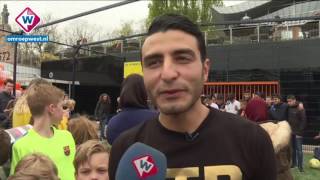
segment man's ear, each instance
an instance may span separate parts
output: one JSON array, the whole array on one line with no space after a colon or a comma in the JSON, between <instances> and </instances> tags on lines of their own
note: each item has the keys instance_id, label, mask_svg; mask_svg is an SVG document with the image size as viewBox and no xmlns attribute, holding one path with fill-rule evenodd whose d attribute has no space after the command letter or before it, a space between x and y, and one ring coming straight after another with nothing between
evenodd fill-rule
<instances>
[{"instance_id":1,"label":"man's ear","mask_svg":"<svg viewBox=\"0 0 320 180\"><path fill-rule=\"evenodd\" d=\"M204 82L207 82L208 81L208 77L210 70L210 68L211 64L210 59L206 58L204 62L203 63L203 72Z\"/></svg>"}]
</instances>

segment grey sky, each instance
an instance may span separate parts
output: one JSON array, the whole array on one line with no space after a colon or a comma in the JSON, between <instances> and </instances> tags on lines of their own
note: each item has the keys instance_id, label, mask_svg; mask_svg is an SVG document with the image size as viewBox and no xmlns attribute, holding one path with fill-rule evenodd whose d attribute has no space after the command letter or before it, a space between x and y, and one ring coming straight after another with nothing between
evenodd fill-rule
<instances>
[{"instance_id":1,"label":"grey sky","mask_svg":"<svg viewBox=\"0 0 320 180\"><path fill-rule=\"evenodd\" d=\"M9 18L9 22L14 29L18 27L14 19L27 7L29 7L36 13L40 16L40 18L50 13L55 19L59 19L79 13L101 7L119 2L115 0L103 1L4 1L0 0L0 6L2 11L3 4L7 4L10 15ZM97 26L100 30L110 32L120 27L121 23L129 21L133 22L134 27L139 28L148 15L148 7L149 1L143 0L107 10L96 13L82 17L77 19L88 21L89 24ZM70 20L65 22L58 25L58 30L61 31L69 24L76 20ZM241 2L240 0L236 1L229 0L225 0L224 4L228 5L232 5Z\"/></svg>"},{"instance_id":2,"label":"grey sky","mask_svg":"<svg viewBox=\"0 0 320 180\"><path fill-rule=\"evenodd\" d=\"M55 19L59 19L79 13L101 7L116 3L116 1L0 1L1 8L2 10L3 4L7 4L10 14L9 18L9 22L11 25L15 24L15 18L27 7L29 7L36 13L40 16L40 18L50 13ZM111 31L119 26L123 22L128 21L132 21L136 22L141 21L147 16L148 10L147 6L149 2L145 1L141 1L132 3L108 10L103 11L82 17L76 19L79 19L87 21L91 24L95 24L102 27L105 30ZM76 20L70 20L63 23L59 24L58 28L61 29L71 22Z\"/></svg>"}]
</instances>

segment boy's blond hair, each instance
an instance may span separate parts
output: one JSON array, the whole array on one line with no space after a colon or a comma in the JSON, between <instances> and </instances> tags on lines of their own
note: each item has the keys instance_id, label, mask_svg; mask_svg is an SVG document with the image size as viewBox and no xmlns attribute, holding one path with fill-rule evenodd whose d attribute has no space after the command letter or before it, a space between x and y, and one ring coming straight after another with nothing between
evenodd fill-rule
<instances>
[{"instance_id":1,"label":"boy's blond hair","mask_svg":"<svg viewBox=\"0 0 320 180\"><path fill-rule=\"evenodd\" d=\"M89 140L95 139L99 139L98 134L98 125L94 122L90 121L87 117L83 116L78 116L80 117L73 118L69 120L68 125L68 129L71 133L75 141L76 145L79 145Z\"/></svg>"},{"instance_id":2,"label":"boy's blond hair","mask_svg":"<svg viewBox=\"0 0 320 180\"><path fill-rule=\"evenodd\" d=\"M8 180L40 180L38 179L45 180L59 180L57 167L56 166L50 158L45 155L39 153L35 153L26 156L22 159L20 161L17 165L15 169L15 174L9 177Z\"/></svg>"},{"instance_id":3,"label":"boy's blond hair","mask_svg":"<svg viewBox=\"0 0 320 180\"><path fill-rule=\"evenodd\" d=\"M97 140L90 140L80 145L77 149L77 150L74 161L75 172L77 175L79 167L89 161L92 155L98 153L107 153L109 156L110 150L111 149L107 146L101 143Z\"/></svg>"},{"instance_id":4,"label":"boy's blond hair","mask_svg":"<svg viewBox=\"0 0 320 180\"><path fill-rule=\"evenodd\" d=\"M67 101L66 99L65 105L69 110L73 111L75 107L76 103L76 101L72 99L68 99Z\"/></svg>"},{"instance_id":5,"label":"boy's blond hair","mask_svg":"<svg viewBox=\"0 0 320 180\"><path fill-rule=\"evenodd\" d=\"M51 104L58 104L60 100L61 101L62 101L65 93L60 89L52 85L48 84L38 84L40 85L30 87L27 92L27 102L32 116L39 116L43 114L46 106L50 105Z\"/></svg>"}]
</instances>

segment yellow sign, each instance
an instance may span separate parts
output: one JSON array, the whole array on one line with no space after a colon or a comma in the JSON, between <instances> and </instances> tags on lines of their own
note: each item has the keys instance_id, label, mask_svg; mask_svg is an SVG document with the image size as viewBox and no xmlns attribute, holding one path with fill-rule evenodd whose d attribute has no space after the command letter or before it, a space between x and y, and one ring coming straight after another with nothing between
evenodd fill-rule
<instances>
[{"instance_id":1,"label":"yellow sign","mask_svg":"<svg viewBox=\"0 0 320 180\"><path fill-rule=\"evenodd\" d=\"M136 61L132 62L125 62L124 65L124 77L125 79L128 75L133 74L138 74L143 75L142 70L141 62L139 61Z\"/></svg>"}]
</instances>

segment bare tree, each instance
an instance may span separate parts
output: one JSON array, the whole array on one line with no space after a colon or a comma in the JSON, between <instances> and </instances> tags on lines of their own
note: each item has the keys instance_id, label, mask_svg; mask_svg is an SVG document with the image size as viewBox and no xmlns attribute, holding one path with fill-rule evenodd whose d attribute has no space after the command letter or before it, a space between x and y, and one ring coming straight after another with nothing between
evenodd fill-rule
<instances>
[{"instance_id":1,"label":"bare tree","mask_svg":"<svg viewBox=\"0 0 320 180\"><path fill-rule=\"evenodd\" d=\"M96 39L96 37L99 31L96 25L89 24L87 21L83 20L75 20L75 21L68 25L64 30L63 37L64 37L63 41L64 43L73 45L77 44L77 41L84 39L86 39L87 42L91 42Z\"/></svg>"},{"instance_id":2,"label":"bare tree","mask_svg":"<svg viewBox=\"0 0 320 180\"><path fill-rule=\"evenodd\" d=\"M55 41L59 41L59 35L57 30L57 26L59 25L50 25L52 26L43 27L45 28L35 29L32 33L32 34L39 35L48 35L50 40ZM37 42L36 44L35 42L35 47L39 54L42 55L43 53L44 52L54 54L56 50L58 45L57 44L49 43L45 43ZM53 18L52 14L47 14L42 18L42 22L45 23L47 23L53 21L54 18Z\"/></svg>"},{"instance_id":3,"label":"bare tree","mask_svg":"<svg viewBox=\"0 0 320 180\"><path fill-rule=\"evenodd\" d=\"M19 53L18 58L18 62L25 65L35 66L39 66L42 60L51 60L46 57L50 57L54 58L54 52L55 54L58 46L58 45L53 43L49 43L38 42L34 43L19 43L18 49ZM48 35L50 40L57 41L59 41L59 34L57 30L57 25L54 25L42 28L33 30L31 34L34 35ZM52 14L46 14L42 19L42 23L47 23L53 21L54 18L53 18Z\"/></svg>"}]
</instances>

